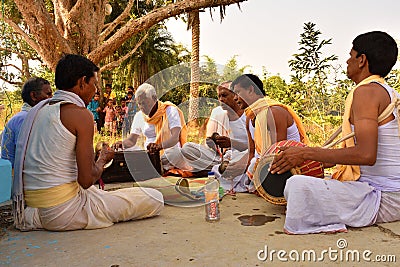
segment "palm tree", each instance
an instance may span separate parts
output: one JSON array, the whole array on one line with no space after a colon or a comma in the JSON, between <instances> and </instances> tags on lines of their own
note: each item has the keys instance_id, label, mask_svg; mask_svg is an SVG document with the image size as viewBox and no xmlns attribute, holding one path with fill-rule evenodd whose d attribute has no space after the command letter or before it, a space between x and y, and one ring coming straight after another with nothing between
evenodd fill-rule
<instances>
[{"instance_id":1,"label":"palm tree","mask_svg":"<svg viewBox=\"0 0 400 267\"><path fill-rule=\"evenodd\" d=\"M191 66L191 77L190 90L189 113L188 117L189 122L196 124L198 115L198 108L199 100L198 102L199 93L200 71L199 61L200 55L200 50L199 52L200 44L200 26L199 9L189 13L188 18L189 18L188 23L188 28L191 28L192 32L192 43Z\"/></svg>"},{"instance_id":2,"label":"palm tree","mask_svg":"<svg viewBox=\"0 0 400 267\"><path fill-rule=\"evenodd\" d=\"M145 40L143 42L132 55L119 66L114 73L114 83L116 82L123 88L129 85L133 85L135 89L141 84L145 82L153 75L171 66L178 64L179 60L178 56L180 52L179 47L175 45L172 37L169 32L167 32L163 25L159 25L150 29ZM132 38L126 45L120 48L121 52L131 49L146 34L142 34L141 36ZM164 80L170 78L168 72L163 72L157 76ZM153 85L157 87L157 83Z\"/></svg>"}]
</instances>

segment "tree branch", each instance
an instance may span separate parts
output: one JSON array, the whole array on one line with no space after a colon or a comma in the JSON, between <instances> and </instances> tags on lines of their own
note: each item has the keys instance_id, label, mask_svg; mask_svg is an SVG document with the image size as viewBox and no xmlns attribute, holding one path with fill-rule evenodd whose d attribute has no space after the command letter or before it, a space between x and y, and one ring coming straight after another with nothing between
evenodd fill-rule
<instances>
[{"instance_id":1,"label":"tree branch","mask_svg":"<svg viewBox=\"0 0 400 267\"><path fill-rule=\"evenodd\" d=\"M112 69L116 67L122 63L125 60L135 53L136 51L145 40L148 36L148 33L146 33L146 35L141 38L141 39L130 52L125 55L119 59L108 64L100 68L100 72L101 72Z\"/></svg>"},{"instance_id":2,"label":"tree branch","mask_svg":"<svg viewBox=\"0 0 400 267\"><path fill-rule=\"evenodd\" d=\"M85 0L78 0L75 4L71 9L69 13L69 17L73 18L77 16L78 14L79 16L80 11L79 11L82 7L84 4Z\"/></svg>"},{"instance_id":3,"label":"tree branch","mask_svg":"<svg viewBox=\"0 0 400 267\"><path fill-rule=\"evenodd\" d=\"M20 85L23 83L19 82L15 82L8 79L2 75L0 75L0 79L9 84L16 85Z\"/></svg>"},{"instance_id":4,"label":"tree branch","mask_svg":"<svg viewBox=\"0 0 400 267\"><path fill-rule=\"evenodd\" d=\"M40 50L41 52L41 49L37 43L24 31L15 23L10 19L8 17L4 17L4 21L17 33L21 35L28 44L30 46L39 53ZM16 53L18 53L15 51L11 51Z\"/></svg>"},{"instance_id":5,"label":"tree branch","mask_svg":"<svg viewBox=\"0 0 400 267\"><path fill-rule=\"evenodd\" d=\"M195 1L189 0L185 0L170 4L154 10L141 18L129 20L126 25L121 28L106 41L97 47L96 49L89 53L88 58L92 60L96 65L103 59L114 52L128 39L134 35L145 29L148 29L152 26L168 18L176 16L186 12L188 12L199 9L224 5L228 5L242 2L247 0L199 0Z\"/></svg>"},{"instance_id":6,"label":"tree branch","mask_svg":"<svg viewBox=\"0 0 400 267\"><path fill-rule=\"evenodd\" d=\"M13 64L9 63L7 64L2 64L1 67L7 67L5 68L10 67L12 67L16 69L22 73L22 69L21 69L17 66Z\"/></svg>"},{"instance_id":7,"label":"tree branch","mask_svg":"<svg viewBox=\"0 0 400 267\"><path fill-rule=\"evenodd\" d=\"M0 46L0 51L5 51L17 54L19 56L25 56L23 55L18 51L15 51L9 48L1 47Z\"/></svg>"},{"instance_id":8,"label":"tree branch","mask_svg":"<svg viewBox=\"0 0 400 267\"><path fill-rule=\"evenodd\" d=\"M108 24L106 29L100 34L99 39L99 43L102 43L109 34L126 18L129 16L131 10L135 0L129 0L129 2L123 12L112 22Z\"/></svg>"},{"instance_id":9,"label":"tree branch","mask_svg":"<svg viewBox=\"0 0 400 267\"><path fill-rule=\"evenodd\" d=\"M54 70L58 61L64 53L71 53L72 51L69 45L58 30L46 8L44 1L34 1L16 0L14 1L23 17L26 24L28 25L31 35L35 37L35 41L38 46L33 47L38 53L48 67ZM31 44L27 41L30 46Z\"/></svg>"}]
</instances>

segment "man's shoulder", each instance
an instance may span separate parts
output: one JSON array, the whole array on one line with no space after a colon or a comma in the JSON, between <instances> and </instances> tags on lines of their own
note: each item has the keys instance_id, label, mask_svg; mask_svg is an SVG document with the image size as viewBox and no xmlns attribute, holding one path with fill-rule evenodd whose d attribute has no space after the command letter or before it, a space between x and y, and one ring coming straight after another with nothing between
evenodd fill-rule
<instances>
[{"instance_id":1,"label":"man's shoulder","mask_svg":"<svg viewBox=\"0 0 400 267\"><path fill-rule=\"evenodd\" d=\"M354 94L354 98L364 99L365 98L372 98L378 101L380 100L378 99L387 99L388 95L390 97L391 91L394 90L390 87L387 87L387 88L383 85L379 83L372 82L367 84L362 85L355 89Z\"/></svg>"},{"instance_id":2,"label":"man's shoulder","mask_svg":"<svg viewBox=\"0 0 400 267\"><path fill-rule=\"evenodd\" d=\"M7 125L15 125L23 122L25 119L28 113L27 111L21 111L19 112L12 117L10 119L7 123Z\"/></svg>"},{"instance_id":3,"label":"man's shoulder","mask_svg":"<svg viewBox=\"0 0 400 267\"><path fill-rule=\"evenodd\" d=\"M182 112L177 106L173 105L168 105L165 111L168 117L172 116L174 117L179 116L179 112Z\"/></svg>"}]
</instances>

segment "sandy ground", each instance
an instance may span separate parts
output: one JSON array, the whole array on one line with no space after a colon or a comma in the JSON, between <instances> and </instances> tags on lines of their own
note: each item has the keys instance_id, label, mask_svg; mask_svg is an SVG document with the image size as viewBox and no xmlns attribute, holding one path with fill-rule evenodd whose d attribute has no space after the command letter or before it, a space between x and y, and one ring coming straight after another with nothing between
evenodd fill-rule
<instances>
[{"instance_id":1,"label":"sandy ground","mask_svg":"<svg viewBox=\"0 0 400 267\"><path fill-rule=\"evenodd\" d=\"M52 232L44 231L22 232L9 228L0 241L0 265L19 266L193 266L319 266L399 266L400 258L400 222L377 225L363 228L351 228L347 233L302 235L287 235L283 233L284 207L275 206L254 195L248 194L239 194L235 196L227 196L220 202L221 214L221 221L213 223L206 222L204 218L205 212L203 206L189 208L166 206L161 215L157 217L143 220L120 223L106 229L63 232Z\"/></svg>"}]
</instances>

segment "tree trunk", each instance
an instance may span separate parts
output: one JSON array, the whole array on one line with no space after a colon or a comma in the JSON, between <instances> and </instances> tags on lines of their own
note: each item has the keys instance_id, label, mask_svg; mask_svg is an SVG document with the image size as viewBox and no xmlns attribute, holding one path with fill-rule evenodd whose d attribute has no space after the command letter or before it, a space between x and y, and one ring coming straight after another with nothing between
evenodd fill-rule
<instances>
[{"instance_id":1,"label":"tree trunk","mask_svg":"<svg viewBox=\"0 0 400 267\"><path fill-rule=\"evenodd\" d=\"M200 25L199 10L194 11L189 14L190 19L189 20L191 24L192 36L192 42L191 65L191 77L190 90L189 111L188 120L193 126L197 125L199 97L199 84L200 78L199 55L200 33Z\"/></svg>"}]
</instances>

